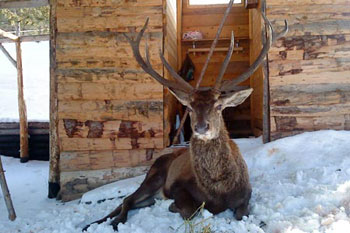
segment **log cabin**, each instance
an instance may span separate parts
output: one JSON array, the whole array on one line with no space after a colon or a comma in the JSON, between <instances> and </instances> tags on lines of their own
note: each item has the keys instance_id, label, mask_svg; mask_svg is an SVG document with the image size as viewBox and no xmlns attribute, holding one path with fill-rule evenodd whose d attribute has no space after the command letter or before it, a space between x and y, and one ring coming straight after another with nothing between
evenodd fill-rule
<instances>
[{"instance_id":1,"label":"log cabin","mask_svg":"<svg viewBox=\"0 0 350 233\"><path fill-rule=\"evenodd\" d=\"M151 62L154 68L166 78L170 78L159 57L157 50L161 49L165 57L174 68L180 69L186 57L190 57L195 67L193 78L189 83L194 84L203 65L226 6L225 4L197 5L190 0L51 0L50 33L51 84L50 91L50 162L49 197L56 197L59 189L59 197L66 201L80 197L84 192L107 183L145 173L152 162L165 151L174 150L170 147L176 128L176 118L184 112L181 106L165 89L142 70L134 59L129 45L122 34L135 35L143 25L147 17L151 17L146 35L149 43ZM237 108L224 110L224 118L231 137L260 137L266 142L308 131L327 129L350 131L350 0L267 0L263 7L260 0L242 0L235 3L225 24L217 46L219 50L214 53L202 85L207 86L212 85L226 54L231 31L235 33L235 50L223 80L233 79L247 69L259 53L266 36L265 28L258 12L263 11L275 26L277 30L284 25L283 18L289 21L289 34L275 43L262 65L242 86L252 87L254 91L249 100ZM183 39L183 33L198 30L204 36L200 39ZM141 50L145 47L144 40L141 44Z\"/></svg>"}]
</instances>

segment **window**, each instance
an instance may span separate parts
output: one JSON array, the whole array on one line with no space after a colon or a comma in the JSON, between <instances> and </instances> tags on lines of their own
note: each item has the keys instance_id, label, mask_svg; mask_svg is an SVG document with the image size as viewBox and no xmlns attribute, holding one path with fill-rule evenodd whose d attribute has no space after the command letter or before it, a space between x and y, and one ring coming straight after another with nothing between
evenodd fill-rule
<instances>
[{"instance_id":1,"label":"window","mask_svg":"<svg viewBox=\"0 0 350 233\"><path fill-rule=\"evenodd\" d=\"M189 5L206 5L223 4L228 4L229 2L229 0L189 0ZM234 4L238 4L242 3L242 0L234 0Z\"/></svg>"}]
</instances>

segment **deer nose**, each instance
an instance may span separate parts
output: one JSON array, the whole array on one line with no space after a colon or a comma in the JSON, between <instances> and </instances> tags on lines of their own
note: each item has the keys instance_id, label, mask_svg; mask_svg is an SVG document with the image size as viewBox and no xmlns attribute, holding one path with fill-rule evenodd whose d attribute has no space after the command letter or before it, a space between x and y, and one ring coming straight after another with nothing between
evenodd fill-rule
<instances>
[{"instance_id":1,"label":"deer nose","mask_svg":"<svg viewBox=\"0 0 350 233\"><path fill-rule=\"evenodd\" d=\"M202 124L196 124L195 127L195 132L201 134L205 134L209 129L209 125L208 123L204 123Z\"/></svg>"}]
</instances>

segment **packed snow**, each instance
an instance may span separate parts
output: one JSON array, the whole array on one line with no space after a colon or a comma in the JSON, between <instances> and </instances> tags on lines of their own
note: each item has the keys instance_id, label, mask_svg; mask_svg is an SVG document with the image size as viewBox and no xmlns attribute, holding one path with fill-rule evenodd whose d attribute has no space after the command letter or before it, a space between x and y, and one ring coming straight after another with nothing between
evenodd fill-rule
<instances>
[{"instance_id":1,"label":"packed snow","mask_svg":"<svg viewBox=\"0 0 350 233\"><path fill-rule=\"evenodd\" d=\"M307 133L282 139L266 144L261 144L261 138L255 139L243 139L235 140L239 146L249 167L250 177L253 189L253 193L250 204L250 215L241 221L235 221L232 212L228 210L223 213L214 216L205 210L192 220L192 226L196 225L198 232L205 227L213 232L258 233L266 232L277 233L281 232L296 233L306 232L345 233L350 233L350 131L320 131ZM47 187L48 163L31 161L26 164L20 164L17 159L2 157L9 187L18 216L15 222L8 221L4 202L0 201L0 233L24 232L47 233L52 232L68 233L81 232L81 228L87 224L104 216L121 203L123 197L134 191L142 181L142 176L113 183L88 192L81 199L67 203L46 199ZM172 200L158 200L155 205L129 212L129 220L124 224L119 224L119 232L126 233L147 233L188 232L188 224L183 221L179 214L169 212L168 208ZM87 232L102 233L114 232L108 222L99 225L95 224L89 228Z\"/></svg>"},{"instance_id":2,"label":"packed snow","mask_svg":"<svg viewBox=\"0 0 350 233\"><path fill-rule=\"evenodd\" d=\"M24 96L27 107L27 115L28 121L49 121L49 73L49 41L44 41L42 42L24 42L21 44L22 52L23 73L24 91ZM0 102L0 122L19 122L17 88L17 70L1 51L0 53L0 91L1 95ZM15 43L3 43L4 46L14 59L16 59Z\"/></svg>"}]
</instances>

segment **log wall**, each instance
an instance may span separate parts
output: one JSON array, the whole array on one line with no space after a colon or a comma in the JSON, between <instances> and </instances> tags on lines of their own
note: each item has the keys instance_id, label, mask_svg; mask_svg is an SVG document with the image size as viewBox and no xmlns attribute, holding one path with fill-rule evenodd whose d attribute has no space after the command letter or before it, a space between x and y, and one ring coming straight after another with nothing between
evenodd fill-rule
<instances>
[{"instance_id":1,"label":"log wall","mask_svg":"<svg viewBox=\"0 0 350 233\"><path fill-rule=\"evenodd\" d=\"M147 17L150 17L149 26L144 37L148 37L151 62L155 70L163 76L163 68L159 56L159 48L163 49L167 18L165 17L166 1L158 0L143 1L139 0L131 1L124 0L120 1L56 0L55 15L57 24L55 42L55 64L54 79L57 83L57 109L58 143L60 151L60 176L61 194L64 201L79 197L83 192L112 181L144 173L147 166L156 158L153 154L166 145L167 135L164 134L163 111L163 87L157 83L139 67L133 56L131 48L121 33L126 33L130 36L134 36L142 27ZM145 49L144 39L140 47L141 52ZM171 64L176 64L176 60L170 58Z\"/></svg>"},{"instance_id":2,"label":"log wall","mask_svg":"<svg viewBox=\"0 0 350 233\"><path fill-rule=\"evenodd\" d=\"M282 26L284 17L288 20L290 25L290 31L286 38L279 40L269 53L269 64L271 120L271 139L276 139L306 131L325 129L350 130L350 11L350 0L321 0L317 1L309 0L267 0L267 17L272 20L273 24Z\"/></svg>"}]
</instances>

